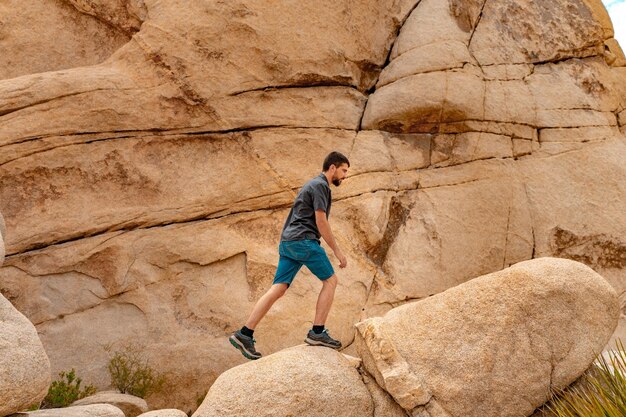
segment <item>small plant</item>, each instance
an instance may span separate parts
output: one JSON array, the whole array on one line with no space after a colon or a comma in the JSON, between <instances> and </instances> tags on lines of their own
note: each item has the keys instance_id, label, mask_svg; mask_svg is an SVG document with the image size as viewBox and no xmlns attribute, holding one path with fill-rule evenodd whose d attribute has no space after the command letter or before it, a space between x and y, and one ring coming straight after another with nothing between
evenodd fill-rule
<instances>
[{"instance_id":1,"label":"small plant","mask_svg":"<svg viewBox=\"0 0 626 417\"><path fill-rule=\"evenodd\" d=\"M68 372L63 371L58 374L60 379L52 382L47 394L39 408L55 408L66 407L78 400L96 393L96 388L92 385L87 385L82 391L80 387L82 380L76 376L75 370L73 368Z\"/></svg>"},{"instance_id":2,"label":"small plant","mask_svg":"<svg viewBox=\"0 0 626 417\"><path fill-rule=\"evenodd\" d=\"M611 351L608 358L601 355L597 358L597 364L590 369L583 377L581 383L556 395L546 407L553 416L560 417L621 417L626 416L626 353L622 341L617 340L617 351Z\"/></svg>"},{"instance_id":3,"label":"small plant","mask_svg":"<svg viewBox=\"0 0 626 417\"><path fill-rule=\"evenodd\" d=\"M149 364L140 348L133 345L127 345L120 351L115 351L108 365L108 370L111 377L112 384L119 392L128 394L143 398L150 394L161 390L165 382L165 376L155 371ZM105 349L111 351L110 346Z\"/></svg>"}]
</instances>

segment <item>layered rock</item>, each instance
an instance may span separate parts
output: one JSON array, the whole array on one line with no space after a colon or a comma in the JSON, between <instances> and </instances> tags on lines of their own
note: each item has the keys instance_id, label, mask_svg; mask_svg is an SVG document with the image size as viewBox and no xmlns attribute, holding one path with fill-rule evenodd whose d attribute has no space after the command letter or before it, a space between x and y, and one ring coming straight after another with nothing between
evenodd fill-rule
<instances>
[{"instance_id":1,"label":"layered rock","mask_svg":"<svg viewBox=\"0 0 626 417\"><path fill-rule=\"evenodd\" d=\"M529 415L549 398L553 390L563 389L576 380L590 365L613 333L619 317L619 305L616 292L605 280L590 268L578 262L554 258L542 258L523 262L501 271L477 278L424 300L395 308L382 317L367 319L357 325L357 348L363 359L364 366L401 406L413 415L439 417L471 416L494 417Z\"/></svg>"},{"instance_id":2,"label":"layered rock","mask_svg":"<svg viewBox=\"0 0 626 417\"><path fill-rule=\"evenodd\" d=\"M34 405L38 405L47 393L50 382L50 363L34 326L27 318L15 309L7 299L0 295L0 417L29 408Z\"/></svg>"},{"instance_id":3,"label":"layered rock","mask_svg":"<svg viewBox=\"0 0 626 417\"><path fill-rule=\"evenodd\" d=\"M119 409L112 405L108 404L93 404L95 405L74 406L61 408L32 411L13 414L8 417L125 417L124 413Z\"/></svg>"},{"instance_id":4,"label":"layered rock","mask_svg":"<svg viewBox=\"0 0 626 417\"><path fill-rule=\"evenodd\" d=\"M340 354L328 348L305 346L297 346L274 354L256 361L239 366L224 373L215 381L203 402L192 417L204 417L229 415L262 417L282 415L315 416L329 415L336 416L373 416L374 410L371 397L357 370Z\"/></svg>"},{"instance_id":5,"label":"layered rock","mask_svg":"<svg viewBox=\"0 0 626 417\"><path fill-rule=\"evenodd\" d=\"M149 410L147 403L144 399L132 395L124 394L114 391L109 391L107 392L99 392L93 395L86 397L74 402L71 406L84 406L98 404L109 404L119 409L124 413L125 417L135 417Z\"/></svg>"},{"instance_id":6,"label":"layered rock","mask_svg":"<svg viewBox=\"0 0 626 417\"><path fill-rule=\"evenodd\" d=\"M101 34L102 49L77 61L78 48L53 59L43 52L22 54L18 41L3 42L9 52L0 58L23 56L0 83L0 207L11 233L3 236L8 258L0 273L0 291L36 324L56 372L75 366L86 379L103 389L108 386L106 343L118 347L141 338L150 362L164 364L176 404L164 398L151 398L151 405L189 409L217 375L244 360L222 342L240 324L256 299L269 286L277 260L276 246L282 224L297 188L319 172L322 159L333 148L348 154L352 164L349 179L334 191L332 227L350 261L347 271L341 271L337 299L328 324L347 346L354 338L353 324L364 318L381 314L409 300L424 298L473 278L537 256L561 256L583 261L605 276L621 294L626 288L624 190L626 74L600 1L549 2L396 0L359 2L347 0L310 3L255 1L220 2L72 0L56 4L43 27L57 31L61 7L85 25L65 29L81 42L90 29ZM311 322L319 283L305 271L258 329L259 349L267 354L301 342ZM10 32L26 33L22 19L10 19ZM22 13L37 14L35 2ZM53 51L43 39L42 50Z\"/></svg>"},{"instance_id":7,"label":"layered rock","mask_svg":"<svg viewBox=\"0 0 626 417\"><path fill-rule=\"evenodd\" d=\"M0 59L0 79L8 79L30 74L97 64L103 62L118 49L129 41L131 35L139 29L138 19L133 27L128 26L124 27L116 26L94 14L90 15L84 13L90 0L55 0L51 1L37 0L26 2L15 0L7 0L0 3L0 38L3 42L3 55ZM117 2L122 16L121 3L142 3L134 0L127 2L121 1L102 1L103 6L109 7Z\"/></svg>"}]
</instances>

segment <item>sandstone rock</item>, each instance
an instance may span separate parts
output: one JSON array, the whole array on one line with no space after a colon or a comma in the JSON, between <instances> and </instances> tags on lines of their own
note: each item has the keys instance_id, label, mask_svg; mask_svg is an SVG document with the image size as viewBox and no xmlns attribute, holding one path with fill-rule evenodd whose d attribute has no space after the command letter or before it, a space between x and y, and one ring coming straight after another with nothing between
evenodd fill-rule
<instances>
[{"instance_id":1,"label":"sandstone rock","mask_svg":"<svg viewBox=\"0 0 626 417\"><path fill-rule=\"evenodd\" d=\"M621 137L621 134L617 126L593 126L591 127L541 129L539 132L539 139L541 143L556 142L578 142L582 141L587 142L601 140L614 137Z\"/></svg>"},{"instance_id":2,"label":"sandstone rock","mask_svg":"<svg viewBox=\"0 0 626 417\"><path fill-rule=\"evenodd\" d=\"M373 378L365 373L363 373L362 376L364 382L372 397L374 409L373 417L406 417L406 414L402 408L393 399L390 395L379 386Z\"/></svg>"},{"instance_id":3,"label":"sandstone rock","mask_svg":"<svg viewBox=\"0 0 626 417\"><path fill-rule=\"evenodd\" d=\"M188 417L186 413L182 411L175 409L164 409L160 410L156 410L141 414L139 417Z\"/></svg>"},{"instance_id":4,"label":"sandstone rock","mask_svg":"<svg viewBox=\"0 0 626 417\"><path fill-rule=\"evenodd\" d=\"M622 49L618 42L615 38L611 38L604 41L605 47L604 57L607 64L616 67L622 67L626 66L626 58Z\"/></svg>"},{"instance_id":5,"label":"sandstone rock","mask_svg":"<svg viewBox=\"0 0 626 417\"><path fill-rule=\"evenodd\" d=\"M192 417L204 417L230 415L259 417L264 416L291 415L322 416L372 416L374 411L372 400L357 370L339 353L327 348L304 346L297 346L234 368L222 374L211 387L202 404ZM244 380L247 388L241 389Z\"/></svg>"},{"instance_id":6,"label":"sandstone rock","mask_svg":"<svg viewBox=\"0 0 626 417\"><path fill-rule=\"evenodd\" d=\"M4 416L28 408L40 402L47 393L50 382L50 363L35 328L31 322L13 307L7 299L0 294L0 415Z\"/></svg>"},{"instance_id":7,"label":"sandstone rock","mask_svg":"<svg viewBox=\"0 0 626 417\"><path fill-rule=\"evenodd\" d=\"M6 227L5 225L4 218L0 212L0 266L3 264L5 255L5 245L4 241L6 234Z\"/></svg>"},{"instance_id":8,"label":"sandstone rock","mask_svg":"<svg viewBox=\"0 0 626 417\"><path fill-rule=\"evenodd\" d=\"M522 63L531 62L536 63L572 57L583 57L601 54L604 49L604 40L613 36L613 31L609 16L601 2L596 0L553 1L546 3L538 3L528 0L519 2L506 1L498 2L484 2L481 19L474 32L469 49L481 65Z\"/></svg>"},{"instance_id":9,"label":"sandstone rock","mask_svg":"<svg viewBox=\"0 0 626 417\"><path fill-rule=\"evenodd\" d=\"M21 412L8 416L11 417L125 417L124 413L118 408L109 404L92 404L94 405L72 406L63 408L49 409L25 412Z\"/></svg>"},{"instance_id":10,"label":"sandstone rock","mask_svg":"<svg viewBox=\"0 0 626 417\"><path fill-rule=\"evenodd\" d=\"M135 417L148 411L148 406L145 400L141 398L127 394L122 394L118 392L110 391L104 391L74 402L71 406L84 406L96 404L109 404L116 407L122 411L126 417Z\"/></svg>"},{"instance_id":11,"label":"sandstone rock","mask_svg":"<svg viewBox=\"0 0 626 417\"><path fill-rule=\"evenodd\" d=\"M539 111L544 110L565 110L586 109L601 112L613 112L618 108L620 100L614 89L614 80L612 74L612 70L605 65L604 61L597 57L593 58L568 60L558 64L548 64L536 66L533 74L528 77L528 85ZM584 126L584 120L572 126ZM555 125L543 124L540 127L550 127Z\"/></svg>"},{"instance_id":12,"label":"sandstone rock","mask_svg":"<svg viewBox=\"0 0 626 417\"><path fill-rule=\"evenodd\" d=\"M549 398L549 390L566 387L585 371L608 340L617 324L619 308L615 291L605 280L590 268L577 262L553 258L543 258L519 263L505 270L477 278L422 301L405 305L392 310L383 317L368 319L358 325L357 348L363 359L365 368L376 377L377 381L405 410L425 416L501 416L528 415Z\"/></svg>"},{"instance_id":13,"label":"sandstone rock","mask_svg":"<svg viewBox=\"0 0 626 417\"><path fill-rule=\"evenodd\" d=\"M365 98L361 93L372 86L392 44L398 26L415 2L405 0L371 1L355 9L348 0L295 6L289 3L257 2L203 4L199 3L145 1L145 20L138 32L108 60L94 69L118 73L101 79L99 84L104 86L76 96L59 95L48 89L69 74L72 79L65 89L74 90L73 83L82 84L80 78L83 68L45 74L44 101L31 98L26 106L13 104L12 96L29 96L12 83L0 82L0 90L8 102L0 106L0 113L4 114L0 143L41 136L120 131L190 129L197 131L220 131L266 126L325 127L357 129ZM126 8L99 1L74 1L83 10L100 15L114 13L109 21L123 21ZM42 114L50 115L46 123L37 122ZM134 84L130 89L123 89L122 84ZM49 123L58 118L64 123Z\"/></svg>"},{"instance_id":14,"label":"sandstone rock","mask_svg":"<svg viewBox=\"0 0 626 417\"><path fill-rule=\"evenodd\" d=\"M416 6L404 23L393 46L390 57L392 61L404 54L412 50L429 45L459 43L467 45L470 36L468 28L459 24L451 12L456 2L445 2L434 0L421 0ZM458 9L464 16L468 26L474 24L477 16L475 8L466 6L476 3L467 1L465 5L460 5Z\"/></svg>"},{"instance_id":15,"label":"sandstone rock","mask_svg":"<svg viewBox=\"0 0 626 417\"><path fill-rule=\"evenodd\" d=\"M437 131L439 124L470 119L484 120L484 109L483 105L485 90L483 81L480 75L473 70L460 70L456 72L440 71L406 77L380 88L370 97L363 117L362 126L367 129L376 129L399 133L424 132ZM420 101L415 100L415 95L419 93Z\"/></svg>"},{"instance_id":16,"label":"sandstone rock","mask_svg":"<svg viewBox=\"0 0 626 417\"><path fill-rule=\"evenodd\" d=\"M58 246L43 263L31 263L32 258L6 267L3 285L16 303L36 321L48 346L55 370L73 366L81 370L81 377L101 387L110 382L106 367L110 354L102 348L111 343L116 349L139 339L152 341L142 349L150 363L159 363L159 371L166 373L171 386L177 387L176 405L191 407L201 393L198 380L208 387L221 372L246 361L239 353L225 344L227 334L241 326L254 302L269 287L278 260L276 248L286 209L272 214L265 212L228 216L220 220L160 228L157 235L145 230L135 233L118 233ZM320 283L310 272L303 270L293 284L288 297L283 298L258 329L259 350L267 354L301 342L310 327ZM341 275L334 312L328 323L334 335L348 345L354 337L353 324L357 322L367 297L367 288L372 278L371 267L354 255L349 255L354 260ZM76 349L89 351L91 355L71 356L66 354L61 341L71 342ZM63 262L76 256L82 257L81 267ZM353 251L347 243L351 236L339 236L348 254ZM150 403L167 405L166 400L151 399ZM30 296L18 290L23 285L29 288ZM223 241L216 246L214 236L222 236ZM100 324L96 327L83 325L95 320ZM340 207L340 201L332 209Z\"/></svg>"},{"instance_id":17,"label":"sandstone rock","mask_svg":"<svg viewBox=\"0 0 626 417\"><path fill-rule=\"evenodd\" d=\"M82 12L95 17L127 33L131 34L138 31L142 23L147 18L147 11L146 6L143 0L118 0L114 1L100 0L69 0L72 5L77 9Z\"/></svg>"},{"instance_id":18,"label":"sandstone rock","mask_svg":"<svg viewBox=\"0 0 626 417\"><path fill-rule=\"evenodd\" d=\"M130 39L131 31L125 32L94 17L83 14L67 2L59 1L49 2L38 0L25 3L18 0L7 0L0 5L0 37L3 43L3 53L0 59L0 79L14 78L23 75L97 64L103 62ZM85 1L77 0L73 4L86 3ZM35 26L38 30L32 31Z\"/></svg>"},{"instance_id":19,"label":"sandstone rock","mask_svg":"<svg viewBox=\"0 0 626 417\"><path fill-rule=\"evenodd\" d=\"M413 48L394 59L388 66L384 68L380 76L377 86L378 88L408 76L422 73L440 71L463 67L466 63L474 63L473 59L470 55L468 50L466 44L458 41L443 41Z\"/></svg>"},{"instance_id":20,"label":"sandstone rock","mask_svg":"<svg viewBox=\"0 0 626 417\"><path fill-rule=\"evenodd\" d=\"M3 238L6 237L7 233L6 228L6 224L4 218L4 217L0 211L0 234Z\"/></svg>"},{"instance_id":21,"label":"sandstone rock","mask_svg":"<svg viewBox=\"0 0 626 417\"><path fill-rule=\"evenodd\" d=\"M306 4L268 1L200 2L140 0L71 0L48 7L37 1L5 11L1 32L19 34L31 44L27 49L12 35L2 41L8 58L19 77L0 81L0 207L11 233L3 234L8 259L0 272L0 291L37 325L55 373L73 367L97 386L108 386L106 343L119 347L141 338L148 360L162 365L172 383L170 395L148 399L153 406L189 409L222 372L244 361L225 341L269 284L277 262L276 245L288 205L301 184L319 172L321 158L332 149L341 150L353 161L349 179L334 192L332 228L351 261L347 271L340 271L340 287L328 327L347 345L354 339L353 323L528 258L553 255L583 260L608 279L621 294L625 290L624 241L624 136L610 136L626 130L623 67L608 67L606 46L612 54L610 25L599 1L536 3L505 0L492 4L479 0L325 1ZM265 355L301 342L310 322L319 286L305 270L259 329L259 348ZM33 39L32 22L42 27L43 39ZM615 335L626 335L626 314ZM103 45L94 55L91 36ZM67 341L76 347L72 356L67 354ZM115 51L120 38L131 39ZM516 22L500 27L502 21L513 18ZM108 38L100 28L118 34Z\"/></svg>"},{"instance_id":22,"label":"sandstone rock","mask_svg":"<svg viewBox=\"0 0 626 417\"><path fill-rule=\"evenodd\" d=\"M5 253L5 247L3 237L1 233L0 236L0 267L4 261Z\"/></svg>"}]
</instances>

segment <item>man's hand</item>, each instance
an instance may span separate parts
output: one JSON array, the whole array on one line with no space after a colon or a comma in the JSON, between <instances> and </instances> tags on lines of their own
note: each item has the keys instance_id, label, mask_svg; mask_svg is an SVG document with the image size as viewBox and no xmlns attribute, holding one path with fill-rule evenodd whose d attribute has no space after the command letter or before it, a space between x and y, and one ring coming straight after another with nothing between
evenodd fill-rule
<instances>
[{"instance_id":1,"label":"man's hand","mask_svg":"<svg viewBox=\"0 0 626 417\"><path fill-rule=\"evenodd\" d=\"M338 260L339 260L340 264L339 263L340 268L345 268L347 265L347 260L346 258L341 251L342 250L337 249L334 253Z\"/></svg>"},{"instance_id":2,"label":"man's hand","mask_svg":"<svg viewBox=\"0 0 626 417\"><path fill-rule=\"evenodd\" d=\"M331 229L326 217L326 213L322 210L316 210L315 215L316 223L321 235L329 246L330 246L340 263L340 268L345 268L347 265L347 260L346 258L338 247L333 236Z\"/></svg>"}]
</instances>

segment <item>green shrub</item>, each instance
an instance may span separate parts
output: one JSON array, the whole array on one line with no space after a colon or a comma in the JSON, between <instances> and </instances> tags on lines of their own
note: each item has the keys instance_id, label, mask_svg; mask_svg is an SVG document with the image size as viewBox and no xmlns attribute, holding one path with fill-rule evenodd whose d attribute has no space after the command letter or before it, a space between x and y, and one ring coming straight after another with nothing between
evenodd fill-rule
<instances>
[{"instance_id":1,"label":"green shrub","mask_svg":"<svg viewBox=\"0 0 626 417\"><path fill-rule=\"evenodd\" d=\"M47 394L39 408L55 408L66 407L75 401L96 393L96 389L93 385L89 385L81 390L80 386L82 381L81 378L76 377L75 370L72 369L68 372L60 372L59 375L60 379L52 382Z\"/></svg>"},{"instance_id":2,"label":"green shrub","mask_svg":"<svg viewBox=\"0 0 626 417\"><path fill-rule=\"evenodd\" d=\"M127 345L120 351L115 351L108 365L108 370L111 377L112 385L121 392L143 398L152 393L159 391L165 383L165 376L151 368L143 353L139 347L132 345ZM106 349L110 351L110 346Z\"/></svg>"},{"instance_id":3,"label":"green shrub","mask_svg":"<svg viewBox=\"0 0 626 417\"><path fill-rule=\"evenodd\" d=\"M557 417L626 417L626 353L622 342L617 340L617 350L610 352L608 359L600 355L597 359L597 365L591 368L583 377L582 381L577 385L557 394L546 407L550 414Z\"/></svg>"}]
</instances>

